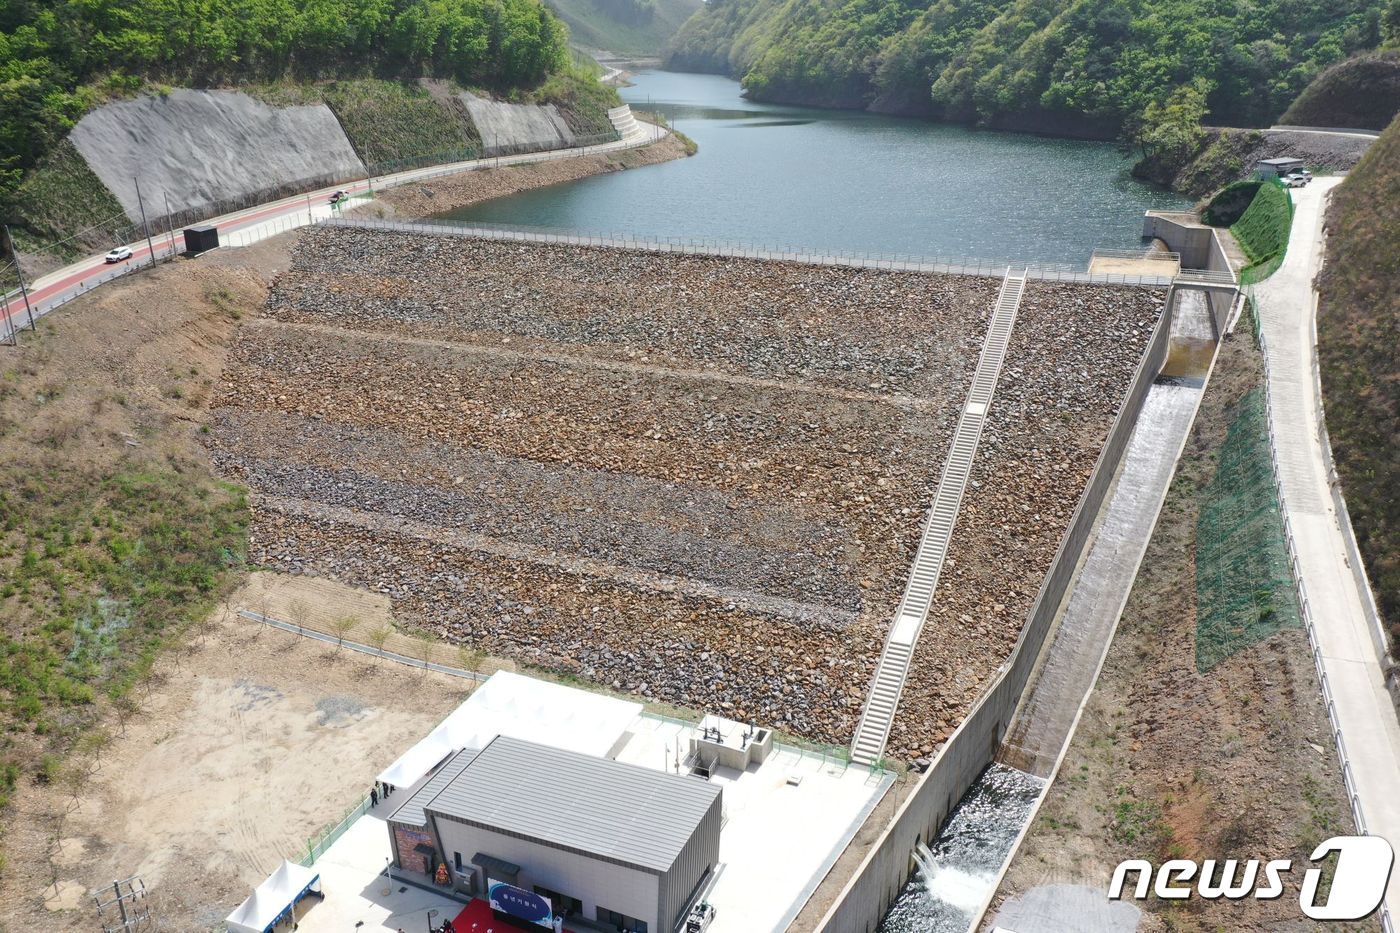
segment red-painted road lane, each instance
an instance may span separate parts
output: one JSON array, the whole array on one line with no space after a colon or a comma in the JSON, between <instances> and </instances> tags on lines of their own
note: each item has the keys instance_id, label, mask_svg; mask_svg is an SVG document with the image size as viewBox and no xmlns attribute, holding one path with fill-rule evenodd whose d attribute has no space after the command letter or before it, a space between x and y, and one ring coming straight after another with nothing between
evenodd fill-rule
<instances>
[{"instance_id":1,"label":"red-painted road lane","mask_svg":"<svg viewBox=\"0 0 1400 933\"><path fill-rule=\"evenodd\" d=\"M206 222L214 225L221 231L232 231L307 209L309 204L319 198L329 198L331 193L342 190L355 193L368 190L370 185L367 179L300 195L215 218ZM99 255L90 257L60 271L55 278L41 279L28 290L29 303L38 311L49 300L63 295L109 269L110 265ZM149 259L151 250L144 238L129 245L133 256L119 265L134 267ZM25 319L26 311L22 297L16 296L10 302L9 318L17 328ZM170 250L168 231L150 237L158 255L168 254Z\"/></svg>"},{"instance_id":2,"label":"red-painted road lane","mask_svg":"<svg viewBox=\"0 0 1400 933\"><path fill-rule=\"evenodd\" d=\"M112 276L112 265L121 265L124 269L134 269L150 258L151 248L144 239L127 245L132 251L132 257L120 264L107 264L101 255L90 257L33 282L27 295L36 315L44 313L50 305L89 284L96 285ZM371 179L367 178L296 195L266 204L213 218L202 223L215 225L221 232L231 232L308 209L317 200L340 190L354 194L372 190ZM494 164L498 166L550 160L562 157L563 149L501 157L493 157L422 168L376 177L383 188L422 178ZM639 124L647 129L636 129L614 142L567 150L569 156L580 156L646 144L662 137L666 132L649 124ZM8 313L0 306L0 321L9 325L0 329L7 335L27 321L27 311L22 297L16 291L10 298ZM150 236L157 255L166 255L171 251L169 232Z\"/></svg>"}]
</instances>

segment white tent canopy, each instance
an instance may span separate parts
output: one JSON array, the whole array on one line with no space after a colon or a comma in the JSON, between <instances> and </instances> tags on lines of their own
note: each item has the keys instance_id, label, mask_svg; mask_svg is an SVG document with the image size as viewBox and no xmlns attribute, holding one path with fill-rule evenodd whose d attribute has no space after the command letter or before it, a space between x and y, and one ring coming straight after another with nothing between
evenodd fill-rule
<instances>
[{"instance_id":1,"label":"white tent canopy","mask_svg":"<svg viewBox=\"0 0 1400 933\"><path fill-rule=\"evenodd\" d=\"M398 788L409 788L451 753L466 748L482 749L499 734L599 757L607 757L641 711L643 705L500 670L474 691L460 707L380 774L378 780Z\"/></svg>"},{"instance_id":2,"label":"white tent canopy","mask_svg":"<svg viewBox=\"0 0 1400 933\"><path fill-rule=\"evenodd\" d=\"M255 889L251 895L225 919L229 933L266 933L308 890L319 889L319 873L309 868L284 860L277 870Z\"/></svg>"}]
</instances>

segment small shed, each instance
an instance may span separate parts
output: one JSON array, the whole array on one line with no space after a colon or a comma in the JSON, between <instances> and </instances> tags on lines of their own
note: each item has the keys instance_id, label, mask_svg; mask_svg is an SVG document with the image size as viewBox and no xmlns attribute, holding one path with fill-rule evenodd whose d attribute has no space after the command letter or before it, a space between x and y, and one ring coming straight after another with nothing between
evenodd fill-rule
<instances>
[{"instance_id":1,"label":"small shed","mask_svg":"<svg viewBox=\"0 0 1400 933\"><path fill-rule=\"evenodd\" d=\"M1304 167L1304 161L1300 158L1292 158L1280 157L1260 160L1256 164L1255 174L1262 178L1281 177Z\"/></svg>"},{"instance_id":2,"label":"small shed","mask_svg":"<svg viewBox=\"0 0 1400 933\"><path fill-rule=\"evenodd\" d=\"M187 228L184 230L185 250L186 255L196 255L219 247L219 235L217 227L211 224Z\"/></svg>"},{"instance_id":3,"label":"small shed","mask_svg":"<svg viewBox=\"0 0 1400 933\"><path fill-rule=\"evenodd\" d=\"M225 919L228 933L266 933L274 928L278 922L293 915L296 903L309 893L320 893L320 874L312 869L284 860L279 868L253 891L251 895Z\"/></svg>"}]
</instances>

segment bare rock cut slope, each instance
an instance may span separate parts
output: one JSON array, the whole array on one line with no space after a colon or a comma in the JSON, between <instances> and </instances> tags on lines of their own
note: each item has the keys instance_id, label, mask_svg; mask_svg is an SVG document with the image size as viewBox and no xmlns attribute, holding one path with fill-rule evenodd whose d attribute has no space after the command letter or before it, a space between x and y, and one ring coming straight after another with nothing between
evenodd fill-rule
<instances>
[{"instance_id":1,"label":"bare rock cut slope","mask_svg":"<svg viewBox=\"0 0 1400 933\"><path fill-rule=\"evenodd\" d=\"M132 220L140 220L136 185L139 177L148 215L165 215L163 198L168 197L171 211L208 208L259 192L277 193L286 186L310 179L325 179L326 184L361 175L365 170L332 111L325 104L274 108L240 92L177 89L160 96L144 96L103 106L85 116L72 131L71 140L100 180L114 194Z\"/></svg>"}]
</instances>

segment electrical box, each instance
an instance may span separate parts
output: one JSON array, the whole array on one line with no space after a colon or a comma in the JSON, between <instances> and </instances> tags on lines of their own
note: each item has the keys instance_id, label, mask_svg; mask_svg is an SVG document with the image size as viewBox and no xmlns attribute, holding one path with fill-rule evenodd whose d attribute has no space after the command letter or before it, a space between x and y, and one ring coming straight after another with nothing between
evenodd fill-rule
<instances>
[{"instance_id":1,"label":"electrical box","mask_svg":"<svg viewBox=\"0 0 1400 933\"><path fill-rule=\"evenodd\" d=\"M185 255L196 255L219 247L219 240L218 229L213 224L188 228L184 230L185 250Z\"/></svg>"}]
</instances>

